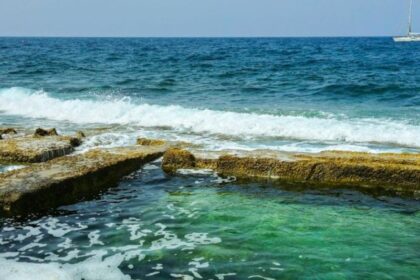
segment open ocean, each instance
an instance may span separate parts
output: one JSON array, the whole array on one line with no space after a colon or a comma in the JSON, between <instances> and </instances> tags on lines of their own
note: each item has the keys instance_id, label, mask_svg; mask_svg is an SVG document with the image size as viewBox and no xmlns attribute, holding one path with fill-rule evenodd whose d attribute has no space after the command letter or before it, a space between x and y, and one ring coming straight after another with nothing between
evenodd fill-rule
<instances>
[{"instance_id":1,"label":"open ocean","mask_svg":"<svg viewBox=\"0 0 420 280\"><path fill-rule=\"evenodd\" d=\"M162 138L196 143L206 150L236 149L241 150L268 149L303 152L318 152L326 150L341 150L375 152L420 152L420 44L395 44L390 38L121 38L0 38L0 125L30 129L37 127L55 127L62 134L83 130L90 135L79 150L135 144L136 137ZM0 280L12 268L18 276L26 271L37 271L37 275L51 275L52 279L78 279L91 280L124 279L420 279L420 202L407 199L368 196L355 191L293 191L263 183L246 184L227 180L205 171L190 175L170 176L162 173L157 162L148 165L94 200L63 207L44 216L25 219L0 218Z\"/></svg>"}]
</instances>

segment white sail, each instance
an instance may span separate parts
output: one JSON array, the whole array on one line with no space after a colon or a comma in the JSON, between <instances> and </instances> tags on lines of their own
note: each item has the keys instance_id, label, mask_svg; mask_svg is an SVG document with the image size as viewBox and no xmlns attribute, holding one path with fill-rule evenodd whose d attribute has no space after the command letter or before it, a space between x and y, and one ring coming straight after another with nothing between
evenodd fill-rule
<instances>
[{"instance_id":1,"label":"white sail","mask_svg":"<svg viewBox=\"0 0 420 280\"><path fill-rule=\"evenodd\" d=\"M413 0L410 1L409 14L409 19L408 30L408 34L411 34L412 32L412 12L413 4Z\"/></svg>"}]
</instances>

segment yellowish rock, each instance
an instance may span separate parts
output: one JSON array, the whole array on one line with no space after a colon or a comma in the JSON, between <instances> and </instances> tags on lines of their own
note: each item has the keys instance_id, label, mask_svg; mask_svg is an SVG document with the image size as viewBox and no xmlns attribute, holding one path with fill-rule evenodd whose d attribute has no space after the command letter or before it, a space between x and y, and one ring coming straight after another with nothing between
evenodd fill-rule
<instances>
[{"instance_id":1,"label":"yellowish rock","mask_svg":"<svg viewBox=\"0 0 420 280\"><path fill-rule=\"evenodd\" d=\"M42 137L24 136L25 137L20 137L4 139L0 141L0 161L5 162L25 162L29 163L38 162L42 162L61 156L66 155L74 151L74 147L80 145L80 141L77 137L63 136L46 136Z\"/></svg>"},{"instance_id":2,"label":"yellowish rock","mask_svg":"<svg viewBox=\"0 0 420 280\"><path fill-rule=\"evenodd\" d=\"M158 139L139 138L138 138L137 140L137 144L139 145L148 146L158 146L166 144L166 141Z\"/></svg>"},{"instance_id":3,"label":"yellowish rock","mask_svg":"<svg viewBox=\"0 0 420 280\"><path fill-rule=\"evenodd\" d=\"M190 152L189 151L178 148L170 148L164 155L162 166L163 170L169 173L175 172L176 170L180 169L191 168L195 168L196 166L196 159L194 155Z\"/></svg>"},{"instance_id":4,"label":"yellowish rock","mask_svg":"<svg viewBox=\"0 0 420 280\"><path fill-rule=\"evenodd\" d=\"M44 163L33 164L25 168L0 174L0 207L4 213L9 214L27 213L39 210L46 210L61 205L71 203L98 193L101 189L112 186L122 177L129 174L138 169L144 164L161 157L166 147L148 147L134 146L109 149L99 149L76 155L57 158Z\"/></svg>"},{"instance_id":5,"label":"yellowish rock","mask_svg":"<svg viewBox=\"0 0 420 280\"><path fill-rule=\"evenodd\" d=\"M397 194L412 195L416 197L420 196L420 154L377 154L350 152L326 152L317 154L289 153L269 151L260 151L236 153L232 151L200 154L180 149L170 149L165 153L162 164L163 169L167 172L174 172L178 169L193 168L200 168L213 169L223 176L235 176L239 178L260 178L295 183L301 183L313 186L332 187L338 188L347 187L356 187L360 189L375 191L377 190L391 192Z\"/></svg>"}]
</instances>

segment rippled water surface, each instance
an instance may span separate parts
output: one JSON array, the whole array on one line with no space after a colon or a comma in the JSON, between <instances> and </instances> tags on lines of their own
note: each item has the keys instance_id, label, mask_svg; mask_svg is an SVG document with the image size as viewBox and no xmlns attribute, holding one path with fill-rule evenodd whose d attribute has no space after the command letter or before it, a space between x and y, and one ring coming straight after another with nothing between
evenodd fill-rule
<instances>
[{"instance_id":1,"label":"rippled water surface","mask_svg":"<svg viewBox=\"0 0 420 280\"><path fill-rule=\"evenodd\" d=\"M207 39L87 38L0 38L0 125L19 125L28 127L37 124L57 127L62 131L101 126L122 128L117 135L104 135L97 143L114 141L132 143L135 137L124 139L128 132L193 142L203 145L210 149L232 148L237 149L269 148L278 150L316 152L333 149L378 152L388 151L401 152L419 151L420 143L420 99L419 72L420 50L419 44L395 44L391 38L311 38L284 39L268 38Z\"/></svg>"},{"instance_id":2,"label":"rippled water surface","mask_svg":"<svg viewBox=\"0 0 420 280\"><path fill-rule=\"evenodd\" d=\"M420 276L418 266L420 259L418 234L420 230L419 202L409 200L383 197L375 198L351 191L325 192L316 191L294 192L259 184L240 184L225 181L211 173L180 175L168 178L155 163L128 177L119 186L104 193L98 199L60 208L57 212L47 216L22 221L3 219L0 234L0 276L19 271L22 277L37 273L59 277L55 279L286 279L416 279Z\"/></svg>"},{"instance_id":3,"label":"rippled water surface","mask_svg":"<svg viewBox=\"0 0 420 280\"><path fill-rule=\"evenodd\" d=\"M162 138L196 143L197 149L212 150L234 149L241 150L270 149L285 151L312 152L339 150L375 152L420 152L420 44L394 44L391 38L357 38L275 39L259 38L213 39L57 38L0 38L0 127L16 127L20 131L32 132L35 127L55 127L64 134L82 130L88 135L76 152L83 152L92 148L133 145L138 137ZM156 161L126 178L117 186L99 195L94 200L84 201L29 218L0 218L0 279L78 279L83 280L134 279L420 279L420 202L408 199L371 196L348 190L298 191L266 183L242 183L207 172L164 175ZM0 166L0 173L20 166Z\"/></svg>"}]
</instances>

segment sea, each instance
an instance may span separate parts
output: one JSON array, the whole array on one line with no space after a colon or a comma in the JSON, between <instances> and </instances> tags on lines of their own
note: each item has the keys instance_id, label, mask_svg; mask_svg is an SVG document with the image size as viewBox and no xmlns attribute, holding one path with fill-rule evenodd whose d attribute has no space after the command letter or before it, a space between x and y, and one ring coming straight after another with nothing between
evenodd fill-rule
<instances>
[{"instance_id":1,"label":"sea","mask_svg":"<svg viewBox=\"0 0 420 280\"><path fill-rule=\"evenodd\" d=\"M313 153L336 150L382 153L420 153L420 43L394 43L391 38L43 38L2 37L0 41L0 127L15 127L22 131L33 131L35 127L56 128L61 134L71 134L82 129L88 136L77 152L84 152L94 148L133 145L138 137L190 142L203 150L270 150ZM61 207L42 214L25 217L0 217L0 279L78 279L82 280L137 279L409 279L420 279L420 202L412 199L369 195L353 190L296 190L267 182L239 182L232 178L224 178L208 170L185 170L175 175L164 174L156 161L145 166L91 200ZM0 173L19 167L0 165Z\"/></svg>"}]
</instances>

